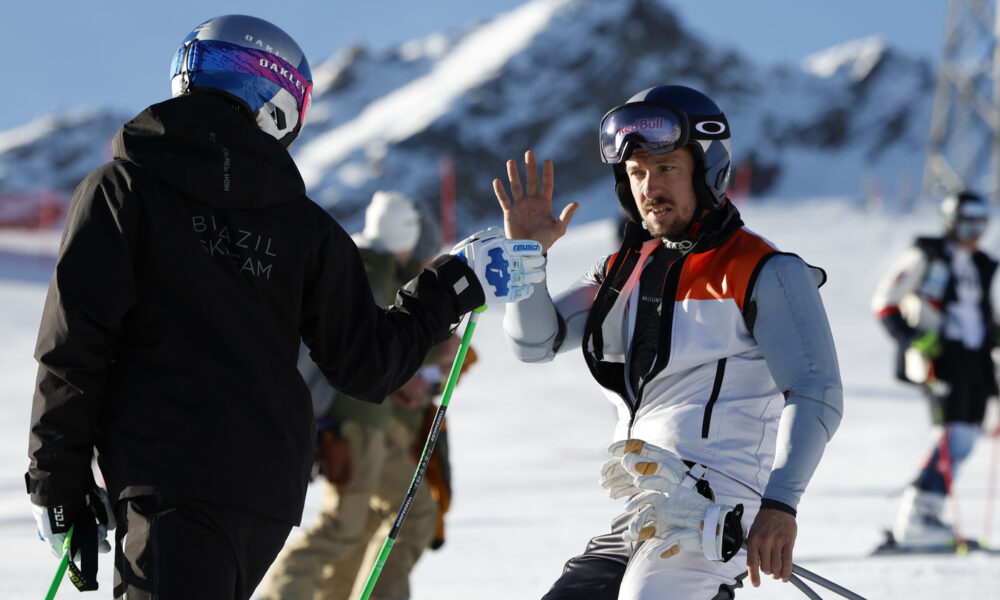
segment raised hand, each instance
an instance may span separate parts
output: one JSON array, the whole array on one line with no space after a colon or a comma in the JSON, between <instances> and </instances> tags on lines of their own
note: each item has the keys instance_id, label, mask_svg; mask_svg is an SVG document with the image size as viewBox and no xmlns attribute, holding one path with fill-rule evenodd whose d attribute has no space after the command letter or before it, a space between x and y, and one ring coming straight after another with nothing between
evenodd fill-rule
<instances>
[{"instance_id":1,"label":"raised hand","mask_svg":"<svg viewBox=\"0 0 1000 600\"><path fill-rule=\"evenodd\" d=\"M541 243L544 254L565 232L573 215L578 207L578 203L571 203L564 208L557 220L552 209L552 201L554 178L552 161L547 159L543 162L541 187L539 183L537 163L534 153L529 150L525 154L526 173L524 186L522 185L516 162L509 159L506 164L510 190L510 197L506 192L502 181L498 178L493 180L494 191L503 211L506 237L510 239L532 239Z\"/></svg>"}]
</instances>

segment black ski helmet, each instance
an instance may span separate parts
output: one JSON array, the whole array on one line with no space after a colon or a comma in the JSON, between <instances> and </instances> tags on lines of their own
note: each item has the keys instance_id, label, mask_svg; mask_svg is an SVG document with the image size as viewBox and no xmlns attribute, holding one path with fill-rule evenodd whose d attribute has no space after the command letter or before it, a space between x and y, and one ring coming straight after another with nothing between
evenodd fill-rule
<instances>
[{"instance_id":1,"label":"black ski helmet","mask_svg":"<svg viewBox=\"0 0 1000 600\"><path fill-rule=\"evenodd\" d=\"M969 191L962 191L950 194L943 199L940 206L940 215L941 221L947 235L955 239L964 240L981 237L988 223L989 213L989 208L985 200L977 194Z\"/></svg>"},{"instance_id":2,"label":"black ski helmet","mask_svg":"<svg viewBox=\"0 0 1000 600\"><path fill-rule=\"evenodd\" d=\"M223 94L244 107L254 118L260 128L287 147L301 131L311 99L312 79L309 64L300 47L287 33L264 19L243 15L225 15L205 21L188 34L175 54L171 67L171 88L173 97L200 90Z\"/></svg>"},{"instance_id":3,"label":"black ski helmet","mask_svg":"<svg viewBox=\"0 0 1000 600\"><path fill-rule=\"evenodd\" d=\"M712 99L697 90L682 85L666 85L648 88L634 95L624 104L609 111L601 121L602 160L612 166L615 177L616 193L623 209L634 222L642 224L623 165L637 145L654 154L665 153L683 146L691 151L695 164L693 186L700 205L707 210L714 210L725 204L732 163L730 132L727 119L722 111ZM615 131L608 131L606 126L613 125L613 115L632 110L637 112L644 109L676 115L679 119L675 142L669 143L651 139L638 127L620 127Z\"/></svg>"}]
</instances>

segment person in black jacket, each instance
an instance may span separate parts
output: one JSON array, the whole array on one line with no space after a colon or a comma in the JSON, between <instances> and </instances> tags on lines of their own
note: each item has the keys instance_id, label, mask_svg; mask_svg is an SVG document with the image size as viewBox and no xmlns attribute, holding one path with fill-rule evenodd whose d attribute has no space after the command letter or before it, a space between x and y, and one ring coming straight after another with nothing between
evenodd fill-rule
<instances>
[{"instance_id":1,"label":"person in black jacket","mask_svg":"<svg viewBox=\"0 0 1000 600\"><path fill-rule=\"evenodd\" d=\"M505 240L478 239L436 260L400 290L392 307L379 308L374 301L356 245L327 212L307 198L301 176L287 150L303 124L311 92L310 68L298 45L284 31L261 19L236 15L211 19L192 31L173 58L173 98L148 108L123 127L112 142L113 160L94 171L76 189L42 318L35 355L40 364L30 423L28 489L41 535L59 557L71 525L73 582L82 589L95 589L97 549L110 550L103 535L117 523L114 594L131 598L248 598L300 517L314 453L314 427L309 392L295 365L301 341L333 386L355 398L378 403L417 372L429 348L446 339L462 315L490 299L515 299L515 291L481 283L476 257L494 245L509 257Z\"/></svg>"},{"instance_id":2,"label":"person in black jacket","mask_svg":"<svg viewBox=\"0 0 1000 600\"><path fill-rule=\"evenodd\" d=\"M997 329L990 290L998 262L979 249L979 241L988 223L989 209L985 200L975 193L965 191L948 195L940 204L944 236L917 238L913 246L903 254L881 280L872 300L873 311L898 345L896 375L899 380L920 384L931 403L933 422L944 427L942 435L905 492L892 533L894 542L902 546L927 547L954 545L956 535L952 525L941 521L944 504L959 467L971 452L981 429L988 398L998 393L991 352L997 345Z\"/></svg>"}]
</instances>

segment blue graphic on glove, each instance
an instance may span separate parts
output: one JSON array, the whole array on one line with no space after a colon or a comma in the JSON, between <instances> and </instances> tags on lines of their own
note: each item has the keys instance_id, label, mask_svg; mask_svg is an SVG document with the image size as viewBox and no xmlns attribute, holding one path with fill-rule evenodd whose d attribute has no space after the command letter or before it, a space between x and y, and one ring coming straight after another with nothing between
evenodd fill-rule
<instances>
[{"instance_id":1,"label":"blue graphic on glove","mask_svg":"<svg viewBox=\"0 0 1000 600\"><path fill-rule=\"evenodd\" d=\"M485 273L487 282L496 289L496 297L506 297L508 293L508 285L510 278L509 268L510 264L503 258L504 252L502 248L497 247L488 251L488 256L492 259L486 266Z\"/></svg>"}]
</instances>

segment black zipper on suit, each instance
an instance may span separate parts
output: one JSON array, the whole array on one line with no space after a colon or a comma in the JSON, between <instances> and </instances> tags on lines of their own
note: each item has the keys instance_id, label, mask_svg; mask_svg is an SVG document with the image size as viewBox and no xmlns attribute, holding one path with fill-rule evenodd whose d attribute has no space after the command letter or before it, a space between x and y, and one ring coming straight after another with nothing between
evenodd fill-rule
<instances>
[{"instance_id":1,"label":"black zipper on suit","mask_svg":"<svg viewBox=\"0 0 1000 600\"><path fill-rule=\"evenodd\" d=\"M705 413L703 419L701 438L707 438L711 421L713 407L719 396L724 375L727 358L723 358L718 361L715 378L711 395L705 409Z\"/></svg>"}]
</instances>

